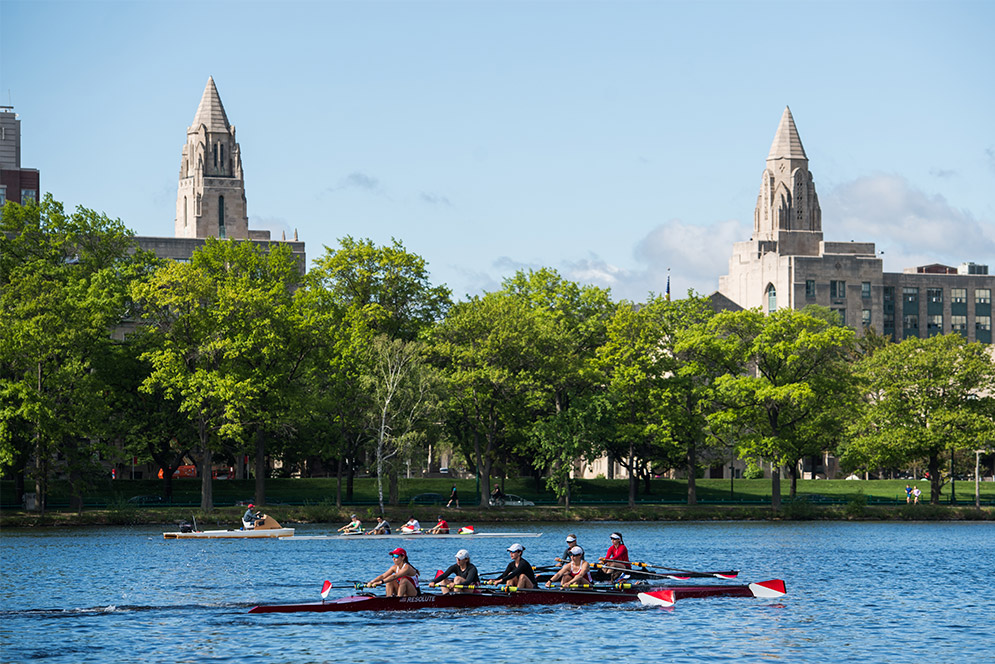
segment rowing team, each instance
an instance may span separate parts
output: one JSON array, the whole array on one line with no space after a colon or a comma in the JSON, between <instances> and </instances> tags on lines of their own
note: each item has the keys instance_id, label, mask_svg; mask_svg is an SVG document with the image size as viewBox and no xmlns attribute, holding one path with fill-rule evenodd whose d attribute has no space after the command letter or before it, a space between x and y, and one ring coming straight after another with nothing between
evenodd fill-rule
<instances>
[{"instance_id":1,"label":"rowing team","mask_svg":"<svg viewBox=\"0 0 995 664\"><path fill-rule=\"evenodd\" d=\"M345 534L391 535L390 523L378 515L376 526L364 533L362 524L356 514L352 514L350 523L337 530ZM440 514L437 524L423 532L419 521L413 516L401 527L401 533L407 533L450 534L450 527L447 521ZM467 528L460 528L460 534L464 533ZM472 527L468 529L472 531Z\"/></svg>"},{"instance_id":2,"label":"rowing team","mask_svg":"<svg viewBox=\"0 0 995 664\"><path fill-rule=\"evenodd\" d=\"M501 585L524 589L536 588L537 583L534 567L523 558L525 547L519 543L515 543L507 548L511 560L499 577L485 581L481 580L476 566L471 562L469 552L463 548L455 554L456 562L429 583L429 587L440 587L443 593L468 591L479 585ZM386 596L413 596L418 594L420 572L409 562L406 550L399 547L390 552L392 564L386 571L365 584L369 588L384 584ZM547 588L557 581L564 587L593 584L590 563L585 560L584 550L576 544L576 536L571 534L567 538L568 548L564 555L569 560L544 584ZM610 574L614 580L630 567L627 550L622 542L621 533L611 533L612 545L606 557L600 559L603 563L602 568Z\"/></svg>"}]
</instances>

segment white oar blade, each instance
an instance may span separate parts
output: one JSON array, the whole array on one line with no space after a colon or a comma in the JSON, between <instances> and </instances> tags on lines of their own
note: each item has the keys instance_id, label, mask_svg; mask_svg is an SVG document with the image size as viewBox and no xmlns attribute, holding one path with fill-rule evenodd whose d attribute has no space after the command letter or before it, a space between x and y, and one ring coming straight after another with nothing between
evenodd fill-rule
<instances>
[{"instance_id":1,"label":"white oar blade","mask_svg":"<svg viewBox=\"0 0 995 664\"><path fill-rule=\"evenodd\" d=\"M725 579L733 579L737 578L738 574L734 573L730 574L724 574L718 573L713 575L716 576L714 577Z\"/></svg>"},{"instance_id":2,"label":"white oar blade","mask_svg":"<svg viewBox=\"0 0 995 664\"><path fill-rule=\"evenodd\" d=\"M762 598L773 598L780 597L786 594L786 587L784 581L779 579L755 583L750 583L749 587L755 597Z\"/></svg>"},{"instance_id":3,"label":"white oar blade","mask_svg":"<svg viewBox=\"0 0 995 664\"><path fill-rule=\"evenodd\" d=\"M329 593L332 587L332 583L328 580L325 580L322 587L321 594L321 598L325 599Z\"/></svg>"},{"instance_id":4,"label":"white oar blade","mask_svg":"<svg viewBox=\"0 0 995 664\"><path fill-rule=\"evenodd\" d=\"M638 597L642 604L650 606L655 606L672 607L675 603L675 595L673 590L664 590L642 593L638 593Z\"/></svg>"}]
</instances>

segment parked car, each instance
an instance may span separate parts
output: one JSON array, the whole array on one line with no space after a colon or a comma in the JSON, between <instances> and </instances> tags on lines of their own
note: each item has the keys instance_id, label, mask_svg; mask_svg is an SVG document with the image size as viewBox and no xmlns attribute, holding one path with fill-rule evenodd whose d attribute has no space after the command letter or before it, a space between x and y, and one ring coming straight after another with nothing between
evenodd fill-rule
<instances>
[{"instance_id":1,"label":"parked car","mask_svg":"<svg viewBox=\"0 0 995 664\"><path fill-rule=\"evenodd\" d=\"M448 501L446 497L437 493L422 493L424 494L419 494L413 497L409 502L414 505L435 505L444 504Z\"/></svg>"},{"instance_id":2,"label":"parked car","mask_svg":"<svg viewBox=\"0 0 995 664\"><path fill-rule=\"evenodd\" d=\"M534 502L523 498L514 494L506 494L500 499L491 498L489 502L492 507L502 506L505 507L518 507L535 506Z\"/></svg>"}]
</instances>

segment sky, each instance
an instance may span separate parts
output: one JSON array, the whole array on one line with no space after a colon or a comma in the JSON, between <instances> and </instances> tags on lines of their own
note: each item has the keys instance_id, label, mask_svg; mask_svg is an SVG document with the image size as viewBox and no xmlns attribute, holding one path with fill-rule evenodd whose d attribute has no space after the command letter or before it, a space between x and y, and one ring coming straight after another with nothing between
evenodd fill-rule
<instances>
[{"instance_id":1,"label":"sky","mask_svg":"<svg viewBox=\"0 0 995 664\"><path fill-rule=\"evenodd\" d=\"M120 219L138 235L172 236L181 151L209 75L213 77L241 148L250 227L300 237L313 261L347 235L387 245L394 238L427 261L433 285L446 284L457 300L495 289L518 270L549 266L570 280L611 288L614 299L640 301L665 290L669 270L672 292L712 293L727 270L732 242L748 240L766 157L785 106L792 110L821 202L825 240L875 242L888 272L929 263L995 262L995 2L979 1L604 2L445 2L23 1L0 0L0 104L13 106L21 119L22 167L41 170L41 188L71 209L79 205Z\"/></svg>"}]
</instances>

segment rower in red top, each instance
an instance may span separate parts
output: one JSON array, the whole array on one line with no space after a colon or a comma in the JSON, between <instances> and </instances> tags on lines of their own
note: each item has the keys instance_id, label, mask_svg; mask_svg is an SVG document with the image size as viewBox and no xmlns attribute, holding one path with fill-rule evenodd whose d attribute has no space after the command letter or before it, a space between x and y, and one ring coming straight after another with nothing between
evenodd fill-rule
<instances>
[{"instance_id":1,"label":"rower in red top","mask_svg":"<svg viewBox=\"0 0 995 664\"><path fill-rule=\"evenodd\" d=\"M604 571L609 574L612 581L615 581L631 568L629 561L628 551L622 540L622 535L618 532L614 532L610 534L611 545L605 555L600 559Z\"/></svg>"},{"instance_id":2,"label":"rower in red top","mask_svg":"<svg viewBox=\"0 0 995 664\"><path fill-rule=\"evenodd\" d=\"M496 585L502 582L509 586L524 589L530 589L536 587L536 580L532 565L523 559L522 554L525 548L519 543L514 543L507 549L511 557L511 561L501 576L488 582L492 585Z\"/></svg>"},{"instance_id":3,"label":"rower in red top","mask_svg":"<svg viewBox=\"0 0 995 664\"><path fill-rule=\"evenodd\" d=\"M390 552L393 562L389 569L366 584L367 587L375 587L381 583L385 583L385 596L413 596L418 595L419 571L409 563L405 549L399 547Z\"/></svg>"},{"instance_id":4,"label":"rower in red top","mask_svg":"<svg viewBox=\"0 0 995 664\"><path fill-rule=\"evenodd\" d=\"M441 514L438 518L438 523L432 528L427 532L430 534L449 534L450 529L448 524Z\"/></svg>"}]
</instances>

